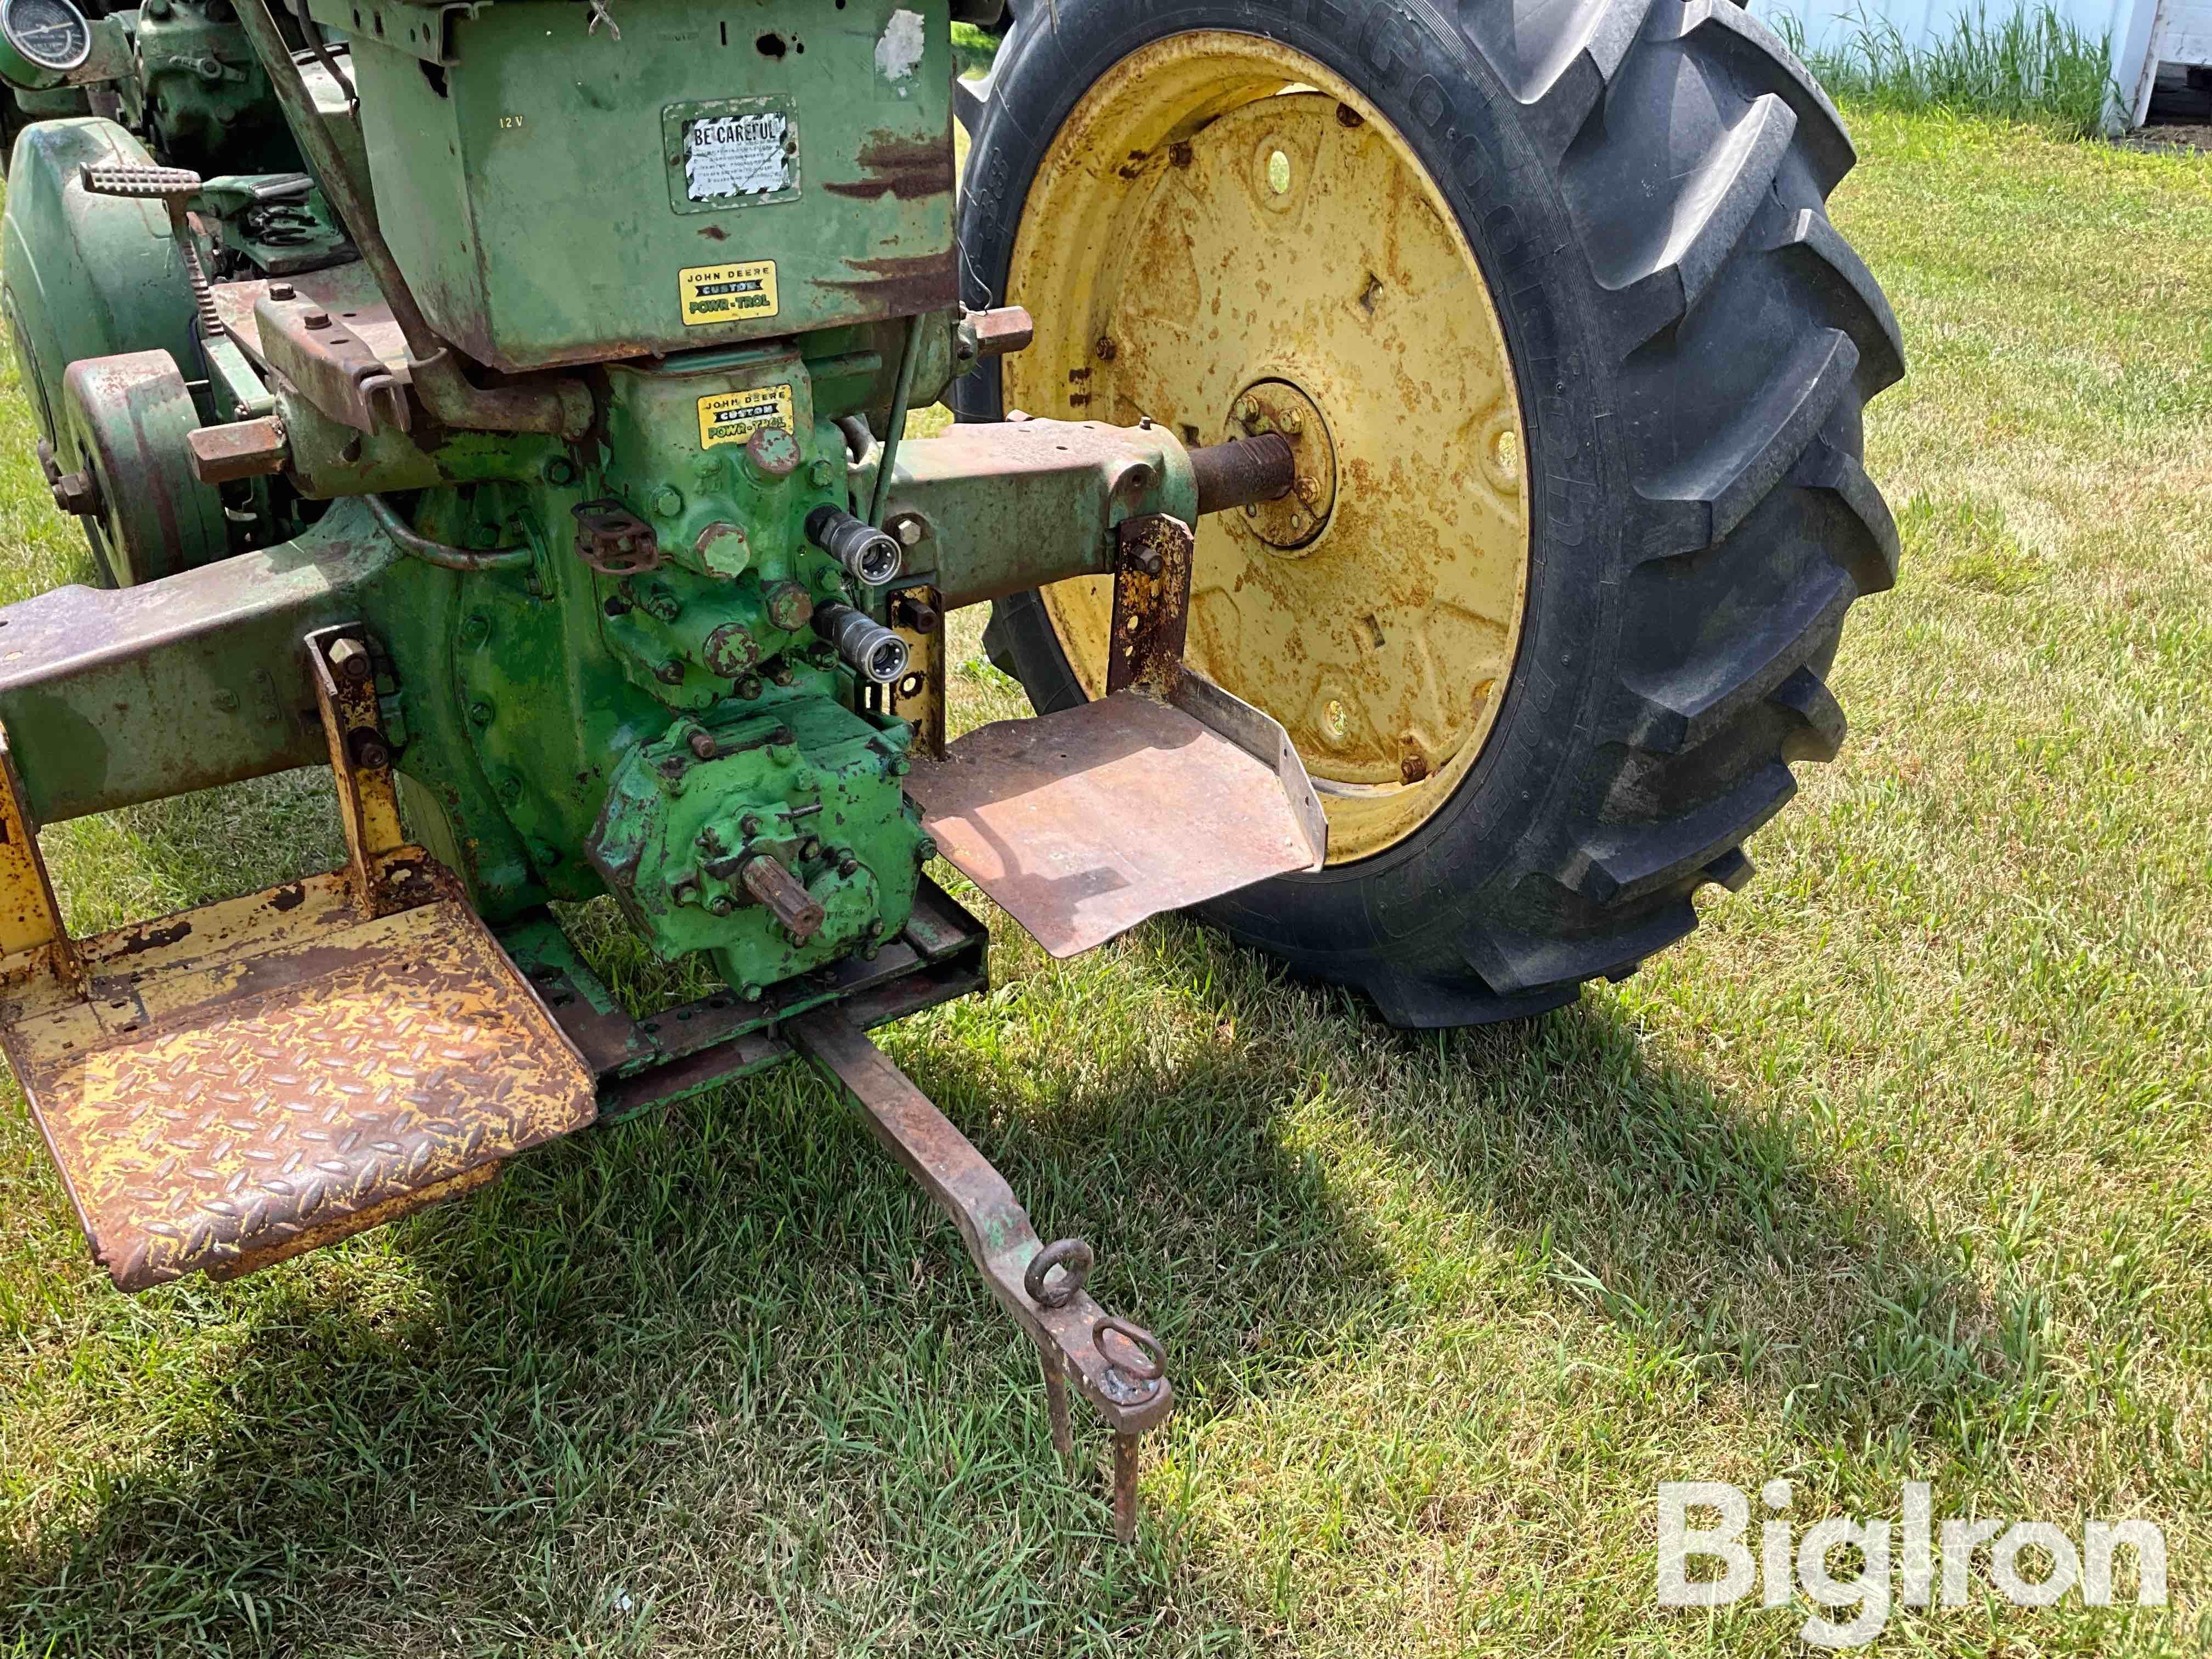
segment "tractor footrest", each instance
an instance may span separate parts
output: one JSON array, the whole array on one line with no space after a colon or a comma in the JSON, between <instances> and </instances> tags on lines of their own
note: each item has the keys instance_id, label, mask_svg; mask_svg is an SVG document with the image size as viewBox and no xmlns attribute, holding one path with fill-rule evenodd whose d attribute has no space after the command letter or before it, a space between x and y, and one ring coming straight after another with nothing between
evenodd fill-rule
<instances>
[{"instance_id":1,"label":"tractor footrest","mask_svg":"<svg viewBox=\"0 0 2212 1659\"><path fill-rule=\"evenodd\" d=\"M1278 723L1191 672L1183 672L1171 702L1132 690L1037 718L985 726L951 744L942 763L919 759L906 785L943 854L1058 958L1080 954L1159 913L1197 904L1280 875L1322 867L1327 826L1308 775Z\"/></svg>"},{"instance_id":2,"label":"tractor footrest","mask_svg":"<svg viewBox=\"0 0 2212 1659\"><path fill-rule=\"evenodd\" d=\"M16 988L0 1005L0 1039L62 1173L94 1253L123 1291L137 1291L198 1271L229 1279L343 1238L489 1181L505 1158L593 1121L595 1077L480 920L455 897L373 919L356 908L345 879L326 875L80 942L85 994L55 981Z\"/></svg>"}]
</instances>

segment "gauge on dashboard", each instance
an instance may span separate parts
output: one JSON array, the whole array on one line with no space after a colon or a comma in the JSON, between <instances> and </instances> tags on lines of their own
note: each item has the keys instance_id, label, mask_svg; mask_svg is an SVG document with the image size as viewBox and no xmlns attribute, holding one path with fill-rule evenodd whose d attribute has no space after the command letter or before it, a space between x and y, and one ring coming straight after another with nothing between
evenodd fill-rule
<instances>
[{"instance_id":1,"label":"gauge on dashboard","mask_svg":"<svg viewBox=\"0 0 2212 1659\"><path fill-rule=\"evenodd\" d=\"M41 70L62 74L80 68L90 55L93 40L92 26L71 0L0 0L0 34L4 34L7 44L30 64Z\"/></svg>"}]
</instances>

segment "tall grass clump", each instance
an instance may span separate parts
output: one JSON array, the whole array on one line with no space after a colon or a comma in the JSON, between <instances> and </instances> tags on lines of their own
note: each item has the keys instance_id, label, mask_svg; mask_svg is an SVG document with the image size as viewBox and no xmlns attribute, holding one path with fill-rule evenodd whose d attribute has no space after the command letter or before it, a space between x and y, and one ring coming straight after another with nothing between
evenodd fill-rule
<instances>
[{"instance_id":1,"label":"tall grass clump","mask_svg":"<svg viewBox=\"0 0 2212 1659\"><path fill-rule=\"evenodd\" d=\"M2059 129L2081 138L2100 135L2117 96L2104 45L2047 4L2032 10L2022 9L1993 23L1984 9L1957 18L1948 36L1914 46L1891 20L1857 10L1850 15L1856 33L1841 51L1807 52L1802 20L1784 11L1775 21L1787 43L1833 94L1851 100L1909 113L1937 110L1986 115Z\"/></svg>"}]
</instances>

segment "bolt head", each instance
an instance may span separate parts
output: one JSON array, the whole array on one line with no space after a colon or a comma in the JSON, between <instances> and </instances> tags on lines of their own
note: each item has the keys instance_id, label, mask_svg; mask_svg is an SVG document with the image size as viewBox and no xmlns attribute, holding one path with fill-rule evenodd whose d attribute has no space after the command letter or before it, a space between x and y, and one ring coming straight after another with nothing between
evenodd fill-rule
<instances>
[{"instance_id":1,"label":"bolt head","mask_svg":"<svg viewBox=\"0 0 2212 1659\"><path fill-rule=\"evenodd\" d=\"M810 470L810 478L815 488L826 489L832 487L837 479L834 464L825 459L815 460Z\"/></svg>"},{"instance_id":2,"label":"bolt head","mask_svg":"<svg viewBox=\"0 0 2212 1659\"><path fill-rule=\"evenodd\" d=\"M746 459L763 482L776 483L789 477L799 469L802 458L795 438L780 427L765 427L756 432L747 443Z\"/></svg>"},{"instance_id":3,"label":"bolt head","mask_svg":"<svg viewBox=\"0 0 2212 1659\"><path fill-rule=\"evenodd\" d=\"M510 777L504 780L499 787L499 795L503 803L512 805L519 802L524 791L520 779Z\"/></svg>"},{"instance_id":4,"label":"bolt head","mask_svg":"<svg viewBox=\"0 0 2212 1659\"><path fill-rule=\"evenodd\" d=\"M97 486L89 472L79 471L61 475L52 486L52 497L58 510L72 516L93 516L100 512L100 497Z\"/></svg>"},{"instance_id":5,"label":"bolt head","mask_svg":"<svg viewBox=\"0 0 2212 1659\"><path fill-rule=\"evenodd\" d=\"M328 653L328 660L335 674L343 680L356 684L365 683L372 678L374 672L373 658L368 647L357 639L344 637L333 642Z\"/></svg>"},{"instance_id":6,"label":"bolt head","mask_svg":"<svg viewBox=\"0 0 2212 1659\"><path fill-rule=\"evenodd\" d=\"M495 709L489 702L480 700L472 703L469 710L469 717L472 724L480 727L488 726L495 718Z\"/></svg>"},{"instance_id":7,"label":"bolt head","mask_svg":"<svg viewBox=\"0 0 2212 1659\"><path fill-rule=\"evenodd\" d=\"M814 615L814 599L805 587L794 582L784 581L771 585L763 596L769 620L776 629L787 633L796 633L806 627Z\"/></svg>"},{"instance_id":8,"label":"bolt head","mask_svg":"<svg viewBox=\"0 0 2212 1659\"><path fill-rule=\"evenodd\" d=\"M332 319L326 311L313 311L306 313L302 319L305 327L311 331L319 331L332 327Z\"/></svg>"},{"instance_id":9,"label":"bolt head","mask_svg":"<svg viewBox=\"0 0 2212 1659\"><path fill-rule=\"evenodd\" d=\"M268 289L268 296L270 300L279 301L290 301L295 297L295 289L293 284L287 283L272 283ZM166 14L167 8L164 6L162 15Z\"/></svg>"},{"instance_id":10,"label":"bolt head","mask_svg":"<svg viewBox=\"0 0 2212 1659\"><path fill-rule=\"evenodd\" d=\"M702 531L694 544L702 567L712 575L732 579L743 574L750 564L751 551L746 532L741 527L720 521Z\"/></svg>"},{"instance_id":11,"label":"bolt head","mask_svg":"<svg viewBox=\"0 0 2212 1659\"><path fill-rule=\"evenodd\" d=\"M465 619L462 631L463 644L471 647L479 647L487 641L490 632L489 618L481 613L473 613Z\"/></svg>"},{"instance_id":12,"label":"bolt head","mask_svg":"<svg viewBox=\"0 0 2212 1659\"><path fill-rule=\"evenodd\" d=\"M673 519L684 512L684 498L682 493L672 485L662 485L655 494L652 507L656 515L665 519Z\"/></svg>"},{"instance_id":13,"label":"bolt head","mask_svg":"<svg viewBox=\"0 0 2212 1659\"><path fill-rule=\"evenodd\" d=\"M701 730L691 732L688 741L690 750L698 760L710 761L717 757L718 747L715 738L710 732Z\"/></svg>"},{"instance_id":14,"label":"bolt head","mask_svg":"<svg viewBox=\"0 0 2212 1659\"><path fill-rule=\"evenodd\" d=\"M726 895L715 896L707 907L711 914L718 917L726 917L733 913L737 907L735 902Z\"/></svg>"},{"instance_id":15,"label":"bolt head","mask_svg":"<svg viewBox=\"0 0 2212 1659\"><path fill-rule=\"evenodd\" d=\"M678 659L672 659L662 663L655 671L655 678L662 684L672 686L680 684L685 677L685 665Z\"/></svg>"},{"instance_id":16,"label":"bolt head","mask_svg":"<svg viewBox=\"0 0 2212 1659\"><path fill-rule=\"evenodd\" d=\"M915 547L926 538L927 526L919 514L907 514L896 518L890 527L902 545L909 549Z\"/></svg>"}]
</instances>

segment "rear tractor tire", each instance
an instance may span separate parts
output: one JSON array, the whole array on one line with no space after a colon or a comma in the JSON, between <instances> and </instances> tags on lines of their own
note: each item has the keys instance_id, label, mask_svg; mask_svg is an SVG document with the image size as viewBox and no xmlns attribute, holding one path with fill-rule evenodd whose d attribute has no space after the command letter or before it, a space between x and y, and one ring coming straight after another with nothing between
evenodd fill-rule
<instances>
[{"instance_id":1,"label":"rear tractor tire","mask_svg":"<svg viewBox=\"0 0 2212 1659\"><path fill-rule=\"evenodd\" d=\"M1204 907L1202 916L1307 975L1364 988L1395 1024L1434 1028L1530 1015L1570 1002L1589 979L1620 976L1694 927L1697 889L1749 878L1743 842L1793 794L1792 763L1833 757L1845 723L1825 683L1849 605L1894 580L1897 531L1863 465L1862 406L1903 373L1898 327L1878 286L1829 223L1823 204L1856 158L1832 105L1771 33L1728 0L1510 0L1443 9L1374 0L1061 0L1022 12L976 118L961 230L970 305L1023 304L1037 319L1037 343L961 383L960 414L1162 421L1194 443L1284 431L1301 456L1296 496L1202 526L1189 629L1194 665L1283 721L1322 790L1332 826L1330 866ZM1073 581L1000 605L988 636L993 653L1047 712L1098 692L1108 615L1102 583Z\"/></svg>"}]
</instances>

